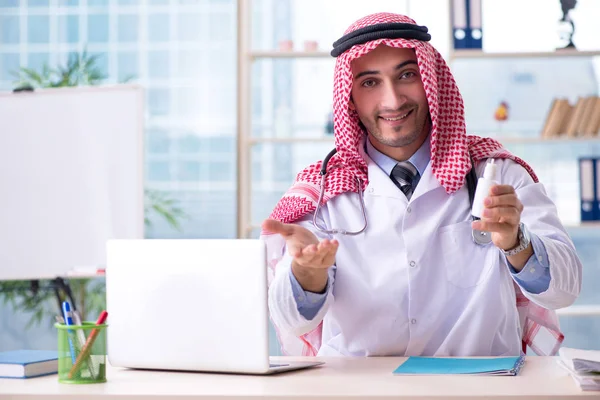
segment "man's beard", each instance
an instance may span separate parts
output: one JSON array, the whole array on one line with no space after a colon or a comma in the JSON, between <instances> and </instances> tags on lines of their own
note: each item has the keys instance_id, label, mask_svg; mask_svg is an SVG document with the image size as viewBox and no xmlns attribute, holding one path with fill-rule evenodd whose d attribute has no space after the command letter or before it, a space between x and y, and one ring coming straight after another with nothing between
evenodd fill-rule
<instances>
[{"instance_id":1,"label":"man's beard","mask_svg":"<svg viewBox=\"0 0 600 400\"><path fill-rule=\"evenodd\" d=\"M376 117L376 120L369 124L365 124L361 121L362 127L367 127L366 131L371 135L379 142L384 145L392 147L404 147L409 145L419 139L425 127L430 119L429 114L426 119L421 123L415 124L415 128L407 134L400 136L386 137L378 127L376 122L379 117ZM401 126L392 128L396 133L405 128ZM413 109L413 113L417 113L417 109Z\"/></svg>"}]
</instances>

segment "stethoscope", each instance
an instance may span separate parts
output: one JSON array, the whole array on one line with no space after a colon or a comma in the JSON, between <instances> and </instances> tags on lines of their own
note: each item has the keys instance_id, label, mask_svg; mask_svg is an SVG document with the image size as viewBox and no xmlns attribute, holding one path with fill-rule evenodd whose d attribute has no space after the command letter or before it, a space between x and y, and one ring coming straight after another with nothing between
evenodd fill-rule
<instances>
[{"instance_id":1,"label":"stethoscope","mask_svg":"<svg viewBox=\"0 0 600 400\"><path fill-rule=\"evenodd\" d=\"M328 229L319 225L317 219L321 206L324 195L328 162L338 150L334 148L324 159L319 173L321 177L321 184L319 197L313 217L313 224L316 229L323 233L331 235L338 234L353 236L361 234L366 230L368 223L362 187L360 180L356 176L361 211L364 223L362 229L355 231L351 231L344 229ZM467 186L471 208L473 204L477 182L477 177L473 161L472 167L466 178ZM488 245L491 241L491 233L472 229L472 238L474 242L479 245ZM473 221L477 217L471 217Z\"/></svg>"}]
</instances>

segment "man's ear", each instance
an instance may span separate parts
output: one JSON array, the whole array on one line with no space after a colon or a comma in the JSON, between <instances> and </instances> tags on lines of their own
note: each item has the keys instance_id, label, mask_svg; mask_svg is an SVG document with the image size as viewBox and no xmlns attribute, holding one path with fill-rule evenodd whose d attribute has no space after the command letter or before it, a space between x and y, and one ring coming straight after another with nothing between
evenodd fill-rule
<instances>
[{"instance_id":1,"label":"man's ear","mask_svg":"<svg viewBox=\"0 0 600 400\"><path fill-rule=\"evenodd\" d=\"M353 111L356 111L356 108L353 101L352 97L351 95L349 101L348 105L349 109Z\"/></svg>"}]
</instances>

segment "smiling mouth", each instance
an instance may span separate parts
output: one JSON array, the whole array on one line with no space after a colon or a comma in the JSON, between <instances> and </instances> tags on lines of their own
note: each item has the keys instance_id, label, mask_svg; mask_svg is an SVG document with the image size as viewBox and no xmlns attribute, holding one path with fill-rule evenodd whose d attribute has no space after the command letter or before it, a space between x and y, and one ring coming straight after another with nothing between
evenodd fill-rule
<instances>
[{"instance_id":1,"label":"smiling mouth","mask_svg":"<svg viewBox=\"0 0 600 400\"><path fill-rule=\"evenodd\" d=\"M399 121L404 119L408 117L413 111L412 109L404 114L394 117L378 117L386 121L394 122L395 121Z\"/></svg>"}]
</instances>

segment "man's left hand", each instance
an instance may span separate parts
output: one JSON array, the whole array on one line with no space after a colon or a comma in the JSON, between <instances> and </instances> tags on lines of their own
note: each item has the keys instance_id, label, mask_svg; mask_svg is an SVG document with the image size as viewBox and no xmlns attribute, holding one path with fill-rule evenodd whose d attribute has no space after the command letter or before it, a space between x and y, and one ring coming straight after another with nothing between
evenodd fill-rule
<instances>
[{"instance_id":1,"label":"man's left hand","mask_svg":"<svg viewBox=\"0 0 600 400\"><path fill-rule=\"evenodd\" d=\"M518 245L518 232L523 205L517 196L513 187L509 185L495 185L490 188L489 196L484 201L484 208L481 220L473 222L472 227L477 230L484 231L492 233L492 241L497 247L503 250L510 250Z\"/></svg>"}]
</instances>

